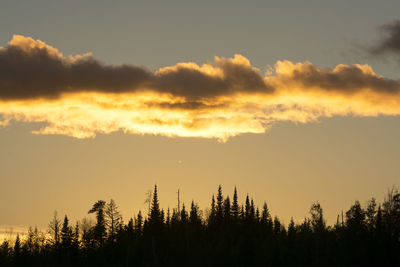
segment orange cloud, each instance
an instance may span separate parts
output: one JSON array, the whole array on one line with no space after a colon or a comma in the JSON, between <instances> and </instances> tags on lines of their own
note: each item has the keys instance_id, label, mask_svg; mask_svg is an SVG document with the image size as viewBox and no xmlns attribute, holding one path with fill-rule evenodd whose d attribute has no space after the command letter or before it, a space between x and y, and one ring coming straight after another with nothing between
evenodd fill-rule
<instances>
[{"instance_id":1,"label":"orange cloud","mask_svg":"<svg viewBox=\"0 0 400 267\"><path fill-rule=\"evenodd\" d=\"M321 117L344 116L400 115L400 83L375 74L371 67L366 65L339 65L334 68L320 68L309 62L295 63L288 61L278 61L273 71L265 75L251 65L248 59L241 55L236 55L232 58L215 58L215 62L199 65L195 63L179 63L173 66L164 67L153 73L143 68L128 65L114 66L105 65L89 54L65 57L56 49L40 41L21 36L14 36L6 48L0 48L0 126L5 127L13 121L47 123L42 129L38 129L34 134L59 134L80 138L93 138L98 133L106 134L121 130L128 134L150 134L172 136L214 138L224 142L231 137L245 133L263 133L277 121L304 123L316 121Z\"/></svg>"}]
</instances>

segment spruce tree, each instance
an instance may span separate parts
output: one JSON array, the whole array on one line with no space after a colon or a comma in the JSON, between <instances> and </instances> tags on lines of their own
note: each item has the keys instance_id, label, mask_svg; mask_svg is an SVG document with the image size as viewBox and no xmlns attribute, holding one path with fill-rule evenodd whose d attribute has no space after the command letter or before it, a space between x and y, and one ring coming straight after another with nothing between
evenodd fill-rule
<instances>
[{"instance_id":1,"label":"spruce tree","mask_svg":"<svg viewBox=\"0 0 400 267\"><path fill-rule=\"evenodd\" d=\"M250 211L251 207L248 193L246 196L245 209L245 220L248 222L250 218Z\"/></svg>"},{"instance_id":2,"label":"spruce tree","mask_svg":"<svg viewBox=\"0 0 400 267\"><path fill-rule=\"evenodd\" d=\"M215 201L214 195L212 195L211 207L209 216L208 220L208 224L210 225L214 225L216 220L216 216Z\"/></svg>"},{"instance_id":3,"label":"spruce tree","mask_svg":"<svg viewBox=\"0 0 400 267\"><path fill-rule=\"evenodd\" d=\"M216 219L217 223L222 223L223 219L223 197L221 184L220 186L219 184L217 198L216 215Z\"/></svg>"},{"instance_id":4,"label":"spruce tree","mask_svg":"<svg viewBox=\"0 0 400 267\"><path fill-rule=\"evenodd\" d=\"M18 258L21 250L21 244L19 234L17 234L16 240L14 246L14 257L17 258Z\"/></svg>"},{"instance_id":5,"label":"spruce tree","mask_svg":"<svg viewBox=\"0 0 400 267\"><path fill-rule=\"evenodd\" d=\"M160 230L163 224L161 211L159 205L158 194L157 189L157 185L155 185L153 195L153 199L151 205L151 207L149 219L148 221L149 225L152 229L157 231Z\"/></svg>"},{"instance_id":6,"label":"spruce tree","mask_svg":"<svg viewBox=\"0 0 400 267\"><path fill-rule=\"evenodd\" d=\"M232 204L231 211L232 217L235 222L237 222L239 217L239 208L237 192L236 186L235 185L234 191Z\"/></svg>"},{"instance_id":7,"label":"spruce tree","mask_svg":"<svg viewBox=\"0 0 400 267\"><path fill-rule=\"evenodd\" d=\"M250 209L250 213L249 216L250 222L253 222L255 219L255 208L253 199L251 199Z\"/></svg>"},{"instance_id":8,"label":"spruce tree","mask_svg":"<svg viewBox=\"0 0 400 267\"><path fill-rule=\"evenodd\" d=\"M182 205L182 209L180 213L180 219L182 224L185 225L188 221L188 215L186 211L184 203Z\"/></svg>"},{"instance_id":9,"label":"spruce tree","mask_svg":"<svg viewBox=\"0 0 400 267\"><path fill-rule=\"evenodd\" d=\"M143 219L140 209L137 216L135 219L135 231L139 236L142 232L143 226Z\"/></svg>"},{"instance_id":10,"label":"spruce tree","mask_svg":"<svg viewBox=\"0 0 400 267\"><path fill-rule=\"evenodd\" d=\"M189 220L191 225L197 227L201 225L201 219L198 212L198 206L192 200L190 213Z\"/></svg>"},{"instance_id":11,"label":"spruce tree","mask_svg":"<svg viewBox=\"0 0 400 267\"><path fill-rule=\"evenodd\" d=\"M281 225L280 221L277 216L274 217L273 226L274 234L276 235L280 234L281 230Z\"/></svg>"},{"instance_id":12,"label":"spruce tree","mask_svg":"<svg viewBox=\"0 0 400 267\"><path fill-rule=\"evenodd\" d=\"M246 214L244 208L244 207L242 204L241 207L239 215L239 219L242 224L245 220L246 216Z\"/></svg>"},{"instance_id":13,"label":"spruce tree","mask_svg":"<svg viewBox=\"0 0 400 267\"><path fill-rule=\"evenodd\" d=\"M133 218L131 217L126 226L126 232L127 232L129 236L133 235L135 229L134 226Z\"/></svg>"},{"instance_id":14,"label":"spruce tree","mask_svg":"<svg viewBox=\"0 0 400 267\"><path fill-rule=\"evenodd\" d=\"M295 223L294 222L293 218L292 216L288 227L288 235L290 239L293 239L296 233Z\"/></svg>"},{"instance_id":15,"label":"spruce tree","mask_svg":"<svg viewBox=\"0 0 400 267\"><path fill-rule=\"evenodd\" d=\"M166 226L169 227L170 225L171 217L170 213L170 209L168 206L167 211Z\"/></svg>"},{"instance_id":16,"label":"spruce tree","mask_svg":"<svg viewBox=\"0 0 400 267\"><path fill-rule=\"evenodd\" d=\"M67 216L66 214L64 220L63 225L61 231L61 243L63 248L66 249L70 248L72 246L73 236L72 228L69 225L69 221Z\"/></svg>"},{"instance_id":17,"label":"spruce tree","mask_svg":"<svg viewBox=\"0 0 400 267\"><path fill-rule=\"evenodd\" d=\"M224 222L226 223L230 222L231 218L231 213L230 215L231 207L230 200L229 196L227 196L224 202L224 207L223 205L224 210L223 219L224 217Z\"/></svg>"},{"instance_id":18,"label":"spruce tree","mask_svg":"<svg viewBox=\"0 0 400 267\"><path fill-rule=\"evenodd\" d=\"M362 208L359 202L360 201L355 201L355 202L346 213L346 224L347 228L351 233L356 235L362 233L365 229L366 231L365 218L365 212Z\"/></svg>"},{"instance_id":19,"label":"spruce tree","mask_svg":"<svg viewBox=\"0 0 400 267\"><path fill-rule=\"evenodd\" d=\"M256 211L256 215L255 216L256 222L260 222L260 212L258 207L257 205Z\"/></svg>"}]
</instances>

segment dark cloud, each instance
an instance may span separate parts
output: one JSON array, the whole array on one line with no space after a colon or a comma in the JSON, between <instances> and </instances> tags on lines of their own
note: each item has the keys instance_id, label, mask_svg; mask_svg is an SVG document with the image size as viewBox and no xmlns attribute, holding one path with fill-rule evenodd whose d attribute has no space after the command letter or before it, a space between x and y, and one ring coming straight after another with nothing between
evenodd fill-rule
<instances>
[{"instance_id":1,"label":"dark cloud","mask_svg":"<svg viewBox=\"0 0 400 267\"><path fill-rule=\"evenodd\" d=\"M101 63L90 55L70 57L65 57L56 49L42 42L28 37L14 36L6 48L0 48L0 99L5 100L41 98L57 98L64 93L87 92L120 93L146 90L161 93L165 93L184 98L185 102L177 103L159 104L159 107L179 109L212 109L217 107L207 106L205 99L221 96L230 96L237 94L261 93L268 95L272 95L283 87L288 88L294 84L299 85L304 90L316 90L346 94L358 92L367 88L380 93L399 93L399 82L376 75L369 66L351 65L340 65L333 69L327 69L319 68L310 63L298 64L280 62L283 73L278 70L275 76L265 77L257 69L253 68L245 57L238 55L231 59L217 58L215 62L206 64L202 66L192 63L181 63L152 72L142 67L127 65L112 66ZM384 42L386 49L397 49L394 41L400 39L399 29L400 21L383 27L391 36Z\"/></svg>"},{"instance_id":2,"label":"dark cloud","mask_svg":"<svg viewBox=\"0 0 400 267\"><path fill-rule=\"evenodd\" d=\"M387 24L381 26L380 29L382 36L378 43L369 49L369 52L375 55L379 55L390 52L393 53L400 53L400 20L396 20L391 23Z\"/></svg>"},{"instance_id":3,"label":"dark cloud","mask_svg":"<svg viewBox=\"0 0 400 267\"><path fill-rule=\"evenodd\" d=\"M17 46L8 46L7 48L0 50L0 98L5 99L22 99L43 97L46 98L56 98L63 93L83 91L123 92L137 88L151 79L152 74L146 70L142 68L130 66L106 66L91 57L85 57L73 61L53 55L45 48L33 48L29 52Z\"/></svg>"},{"instance_id":4,"label":"dark cloud","mask_svg":"<svg viewBox=\"0 0 400 267\"><path fill-rule=\"evenodd\" d=\"M290 76L285 79L288 84L295 82L301 84L303 88L310 90L334 91L346 94L352 94L367 89L380 93L398 94L400 91L400 82L379 76L372 72L372 69L366 66L356 65L340 65L333 70L331 69L321 69L311 64L303 64L301 68L295 69Z\"/></svg>"},{"instance_id":5,"label":"dark cloud","mask_svg":"<svg viewBox=\"0 0 400 267\"><path fill-rule=\"evenodd\" d=\"M62 93L85 92L93 91L111 93L132 92L143 89L164 93L170 93L176 96L182 96L189 99L197 99L229 94L241 91L269 91L260 74L247 66L243 66L230 61L223 62L217 67L224 73L223 77L207 74L195 68L183 67L177 67L172 70L156 74L149 71L144 68L130 65L110 66L102 63L90 56L71 58L64 57L55 49L31 38L17 36L11 41L9 46L0 50L0 99L58 98ZM17 41L13 42L16 37Z\"/></svg>"}]
</instances>

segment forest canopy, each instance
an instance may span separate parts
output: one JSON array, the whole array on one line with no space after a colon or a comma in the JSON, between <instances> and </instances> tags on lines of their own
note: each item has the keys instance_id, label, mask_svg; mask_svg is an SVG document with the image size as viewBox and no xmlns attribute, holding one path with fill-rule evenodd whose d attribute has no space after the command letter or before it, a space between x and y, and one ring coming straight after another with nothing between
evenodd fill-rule
<instances>
[{"instance_id":1,"label":"forest canopy","mask_svg":"<svg viewBox=\"0 0 400 267\"><path fill-rule=\"evenodd\" d=\"M239 202L236 187L231 198L223 193L220 185L216 195L212 195L209 212L203 213L193 200L188 207L183 203L176 208L161 209L156 185L149 199L149 209L146 215L139 211L137 215L125 223L113 198L108 202L101 199L88 208L88 214L95 214L95 222L85 218L73 225L66 215L60 219L56 211L48 225L48 233L44 234L36 229L30 228L27 237L23 240L18 236L13 244L6 240L0 245L0 266L219 266L395 266L400 266L400 191L394 187L389 190L383 202L379 203L372 197L364 207L357 201L346 211L338 215L336 223L331 226L327 225L321 205L317 202L312 204L308 215L301 223L295 223L293 217L287 227L276 217L272 217L266 201L261 208L257 207L251 197L247 195L243 203Z\"/></svg>"}]
</instances>

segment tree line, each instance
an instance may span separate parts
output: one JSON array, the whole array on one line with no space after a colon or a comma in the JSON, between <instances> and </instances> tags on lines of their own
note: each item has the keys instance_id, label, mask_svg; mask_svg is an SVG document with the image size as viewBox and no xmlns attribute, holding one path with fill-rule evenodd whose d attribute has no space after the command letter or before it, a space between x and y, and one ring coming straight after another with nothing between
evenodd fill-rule
<instances>
[{"instance_id":1,"label":"tree line","mask_svg":"<svg viewBox=\"0 0 400 267\"><path fill-rule=\"evenodd\" d=\"M276 217L272 217L265 202L260 210L248 194L243 203L239 203L236 187L231 198L223 195L221 185L211 199L209 211L205 215L193 200L188 208L183 204L180 208L161 210L156 185L153 190L148 215L144 217L141 211L125 224L115 202L111 199L108 203L102 200L96 201L87 213L95 215L95 223L85 220L72 225L67 215L60 221L56 212L50 222L47 236L36 229L30 228L26 238L22 241L18 235L14 244L4 240L0 247L0 266L7 266L400 266L400 191L395 188L390 189L383 202L379 204L373 197L364 207L356 200L345 213L338 214L336 224L327 226L321 205L317 202L311 205L309 215L301 223L295 223L292 217L287 227Z\"/></svg>"}]
</instances>

